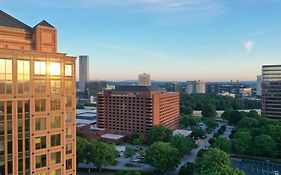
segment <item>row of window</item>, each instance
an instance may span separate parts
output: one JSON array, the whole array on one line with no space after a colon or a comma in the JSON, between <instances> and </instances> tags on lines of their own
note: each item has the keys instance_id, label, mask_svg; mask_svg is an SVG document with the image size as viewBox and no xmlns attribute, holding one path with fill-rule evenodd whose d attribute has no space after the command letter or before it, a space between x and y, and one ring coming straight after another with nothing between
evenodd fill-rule
<instances>
[{"instance_id":1,"label":"row of window","mask_svg":"<svg viewBox=\"0 0 281 175\"><path fill-rule=\"evenodd\" d=\"M36 99L35 102L35 112L42 112L46 111L46 99ZM55 111L56 111L61 109L61 99L59 98L51 98L50 101L50 110ZM70 96L66 97L65 102L65 107L69 108L72 107L72 98L73 97Z\"/></svg>"},{"instance_id":2,"label":"row of window","mask_svg":"<svg viewBox=\"0 0 281 175\"><path fill-rule=\"evenodd\" d=\"M46 130L47 127L46 122L47 124L46 120L46 117L39 117L41 118L36 118L35 121L35 130L37 131L41 131ZM51 116L50 128L52 129L57 128L61 128L61 124L62 120L61 121L61 116ZM65 119L66 123L71 123L72 121L72 114L71 112L67 112L66 117Z\"/></svg>"},{"instance_id":3,"label":"row of window","mask_svg":"<svg viewBox=\"0 0 281 175\"><path fill-rule=\"evenodd\" d=\"M35 156L35 167L37 168L41 168L46 167L47 161L47 155L45 154L41 155L39 155ZM55 153L51 153L51 165L55 165L56 164L61 163L61 152L53 152ZM67 159L66 162L66 170L72 169L72 159Z\"/></svg>"}]
</instances>

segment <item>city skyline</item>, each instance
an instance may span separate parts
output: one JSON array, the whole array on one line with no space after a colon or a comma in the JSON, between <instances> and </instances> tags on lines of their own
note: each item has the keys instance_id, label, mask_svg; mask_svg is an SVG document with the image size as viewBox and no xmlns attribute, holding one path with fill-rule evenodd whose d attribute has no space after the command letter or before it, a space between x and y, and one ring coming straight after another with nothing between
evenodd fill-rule
<instances>
[{"instance_id":1,"label":"city skyline","mask_svg":"<svg viewBox=\"0 0 281 175\"><path fill-rule=\"evenodd\" d=\"M256 75L260 75L262 64L279 64L281 51L278 47L281 43L281 24L278 20L281 16L281 1L275 0L249 0L245 1L205 0L154 0L96 1L81 0L77 1L59 1L37 2L33 0L28 0L8 2L0 0L0 5L5 12L17 17L27 24L34 25L41 19L45 19L58 28L60 35L58 39L59 45L58 50L76 56L85 54L90 56L90 80L122 80L137 79L138 73L148 72L153 80L166 80L179 81L196 79L207 81L252 80L256 80Z\"/></svg>"}]
</instances>

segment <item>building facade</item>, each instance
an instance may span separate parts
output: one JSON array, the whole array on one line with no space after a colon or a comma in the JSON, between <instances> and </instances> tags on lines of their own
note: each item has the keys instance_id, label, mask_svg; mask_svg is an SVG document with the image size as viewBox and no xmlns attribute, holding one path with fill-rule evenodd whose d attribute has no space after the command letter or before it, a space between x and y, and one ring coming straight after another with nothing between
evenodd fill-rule
<instances>
[{"instance_id":1,"label":"building facade","mask_svg":"<svg viewBox=\"0 0 281 175\"><path fill-rule=\"evenodd\" d=\"M76 169L75 108L75 58L57 52L57 33L55 28L45 21L40 22L39 24L32 28L2 11L0 11L0 174L3 175L63 175L72 175L76 174Z\"/></svg>"},{"instance_id":2,"label":"building facade","mask_svg":"<svg viewBox=\"0 0 281 175\"><path fill-rule=\"evenodd\" d=\"M178 129L179 125L179 93L169 93L162 89L144 86L118 86L113 90L106 90L98 94L98 102L97 111L98 115L97 120L97 124L99 128L104 128L117 134L128 134L133 132L146 133L149 131L152 126L159 125L163 125L173 130Z\"/></svg>"},{"instance_id":3,"label":"building facade","mask_svg":"<svg viewBox=\"0 0 281 175\"><path fill-rule=\"evenodd\" d=\"M81 56L79 56L79 90L83 92L86 92L87 90L87 84L89 80L89 57L85 55Z\"/></svg>"},{"instance_id":4,"label":"building facade","mask_svg":"<svg viewBox=\"0 0 281 175\"><path fill-rule=\"evenodd\" d=\"M187 94L198 93L205 93L206 91L206 83L203 81L200 80L196 81L187 81L186 84L187 82L185 90Z\"/></svg>"},{"instance_id":5,"label":"building facade","mask_svg":"<svg viewBox=\"0 0 281 175\"><path fill-rule=\"evenodd\" d=\"M258 76L257 77L257 82L256 91L256 95L260 97L262 94L262 75Z\"/></svg>"},{"instance_id":6,"label":"building facade","mask_svg":"<svg viewBox=\"0 0 281 175\"><path fill-rule=\"evenodd\" d=\"M281 65L264 65L262 68L262 75L263 79L262 86L262 114L263 116L268 118L277 120L281 120Z\"/></svg>"},{"instance_id":7,"label":"building facade","mask_svg":"<svg viewBox=\"0 0 281 175\"><path fill-rule=\"evenodd\" d=\"M150 74L142 73L144 74L139 74L138 77L138 85L141 86L150 86L151 85Z\"/></svg>"}]
</instances>

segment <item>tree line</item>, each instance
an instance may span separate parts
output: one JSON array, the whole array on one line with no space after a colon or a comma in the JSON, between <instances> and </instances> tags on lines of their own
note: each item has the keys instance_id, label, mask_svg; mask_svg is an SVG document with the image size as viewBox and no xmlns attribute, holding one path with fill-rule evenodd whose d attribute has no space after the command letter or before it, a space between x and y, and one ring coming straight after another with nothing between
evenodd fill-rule
<instances>
[{"instance_id":1,"label":"tree line","mask_svg":"<svg viewBox=\"0 0 281 175\"><path fill-rule=\"evenodd\" d=\"M187 114L192 114L193 110L202 110L208 106L210 106L210 105L214 106L215 110L221 110L232 109L236 110L249 109L260 109L261 107L261 103L260 101L245 99L238 98L234 97L222 96L214 94L192 94L188 95L185 93L181 93L180 98L180 105L181 103L180 110L182 114L184 114L189 115Z\"/></svg>"}]
</instances>

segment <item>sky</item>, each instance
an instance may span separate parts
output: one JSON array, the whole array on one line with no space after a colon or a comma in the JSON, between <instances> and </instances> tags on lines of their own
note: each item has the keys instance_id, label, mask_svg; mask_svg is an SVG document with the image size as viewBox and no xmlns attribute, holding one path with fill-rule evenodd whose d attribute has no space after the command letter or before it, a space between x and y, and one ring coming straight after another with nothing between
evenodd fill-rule
<instances>
[{"instance_id":1,"label":"sky","mask_svg":"<svg viewBox=\"0 0 281 175\"><path fill-rule=\"evenodd\" d=\"M281 64L281 0L46 0L0 0L0 9L29 25L34 26L44 19L56 27L58 31L58 51L72 56L89 55L90 59L90 80L136 80L139 73L150 73L153 80L181 81L190 80L219 81L242 80L255 80L257 75L261 74L261 66L265 64Z\"/></svg>"}]
</instances>

